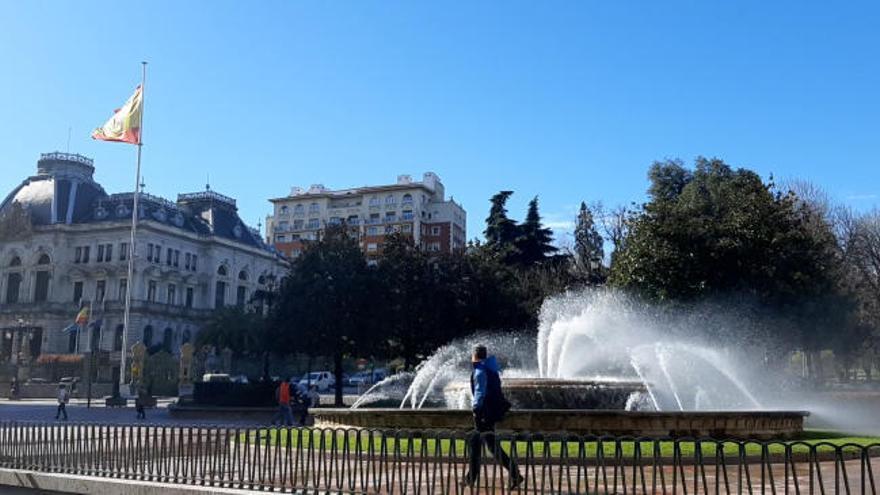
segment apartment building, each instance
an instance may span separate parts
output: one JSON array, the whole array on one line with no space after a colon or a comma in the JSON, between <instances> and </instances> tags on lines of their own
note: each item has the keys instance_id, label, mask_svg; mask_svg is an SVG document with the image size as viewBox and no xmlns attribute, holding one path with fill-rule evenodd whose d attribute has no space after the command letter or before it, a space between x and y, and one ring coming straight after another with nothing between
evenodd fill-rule
<instances>
[{"instance_id":1,"label":"apartment building","mask_svg":"<svg viewBox=\"0 0 880 495\"><path fill-rule=\"evenodd\" d=\"M298 257L306 241L317 239L326 226L344 224L357 235L362 248L369 258L380 254L386 236L396 232L412 236L415 243L430 252L450 253L464 250L466 238L466 212L459 203L445 197L445 189L439 177L431 172L426 172L421 181L414 181L410 175L400 175L393 184L337 190L332 190L319 183L308 188L292 187L290 195L270 200L274 208L273 214L267 217L266 226L267 241L289 257Z\"/></svg>"}]
</instances>

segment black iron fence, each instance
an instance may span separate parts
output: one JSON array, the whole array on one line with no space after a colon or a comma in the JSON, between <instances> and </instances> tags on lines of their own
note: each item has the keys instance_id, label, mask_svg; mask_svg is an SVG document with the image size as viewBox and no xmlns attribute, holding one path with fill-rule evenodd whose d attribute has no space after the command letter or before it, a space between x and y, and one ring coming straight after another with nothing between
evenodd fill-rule
<instances>
[{"instance_id":1,"label":"black iron fence","mask_svg":"<svg viewBox=\"0 0 880 495\"><path fill-rule=\"evenodd\" d=\"M0 467L18 469L194 485L290 492L295 491L343 493L423 494L518 493L718 494L743 493L803 494L824 493L877 493L875 475L880 473L880 444L869 445L796 442L723 441L710 439L679 439L611 438L561 435L525 434L476 437L466 432L422 431L388 431L306 428L183 427L141 424L122 426L114 425L0 422ZM481 453L481 463L475 469L472 451ZM500 448L507 454L490 455Z\"/></svg>"}]
</instances>

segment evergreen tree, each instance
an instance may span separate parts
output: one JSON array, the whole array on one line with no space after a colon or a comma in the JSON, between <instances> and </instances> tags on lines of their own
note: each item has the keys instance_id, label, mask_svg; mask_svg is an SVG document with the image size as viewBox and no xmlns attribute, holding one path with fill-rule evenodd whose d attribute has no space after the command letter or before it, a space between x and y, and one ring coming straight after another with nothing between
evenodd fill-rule
<instances>
[{"instance_id":1,"label":"evergreen tree","mask_svg":"<svg viewBox=\"0 0 880 495\"><path fill-rule=\"evenodd\" d=\"M508 199L513 193L512 191L501 191L490 198L491 206L489 215L486 221L486 229L484 232L486 239L486 246L490 249L500 252L508 252L515 248L515 243L519 232L516 222L508 218L507 214L506 203Z\"/></svg>"},{"instance_id":2,"label":"evergreen tree","mask_svg":"<svg viewBox=\"0 0 880 495\"><path fill-rule=\"evenodd\" d=\"M586 273L588 278L592 279L595 271L594 266L598 267L598 264L602 262L604 255L603 239L597 230L594 220L592 210L583 202L582 202L578 213L574 232L575 252L576 261L582 273Z\"/></svg>"},{"instance_id":3,"label":"evergreen tree","mask_svg":"<svg viewBox=\"0 0 880 495\"><path fill-rule=\"evenodd\" d=\"M515 260L524 265L530 265L542 261L550 254L555 253L558 249L552 245L552 230L543 226L538 209L538 198L536 197L529 202L528 211L525 220L519 227L519 236L516 242L518 253Z\"/></svg>"}]
</instances>

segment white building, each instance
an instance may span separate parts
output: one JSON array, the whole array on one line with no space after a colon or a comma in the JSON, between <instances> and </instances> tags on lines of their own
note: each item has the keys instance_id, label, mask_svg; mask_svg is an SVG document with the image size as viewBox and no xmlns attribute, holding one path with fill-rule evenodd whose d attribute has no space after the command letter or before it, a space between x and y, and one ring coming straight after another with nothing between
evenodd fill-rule
<instances>
[{"instance_id":1,"label":"white building","mask_svg":"<svg viewBox=\"0 0 880 495\"><path fill-rule=\"evenodd\" d=\"M40 156L36 175L27 178L0 203L0 363L13 363L42 354L82 353L90 346L109 352L110 363L118 368L123 328L123 308L126 285L133 193L108 194L93 179L93 161L83 156L63 153L51 153ZM250 304L254 296L281 278L286 264L274 249L264 243L258 231L247 227L238 216L235 200L208 190L190 194L180 194L175 202L141 193L139 200L139 221L132 286L131 324L127 334L128 345L142 340L148 347L160 345L175 353L186 341L192 341L209 311L225 304ZM82 305L92 307L92 321L102 321L83 334L76 350L75 332L64 333ZM29 347L28 356L19 355Z\"/></svg>"},{"instance_id":2,"label":"white building","mask_svg":"<svg viewBox=\"0 0 880 495\"><path fill-rule=\"evenodd\" d=\"M401 175L394 184L331 191L322 185L313 185L308 190L293 186L289 196L272 199L274 213L266 219L266 233L268 241L288 256L295 257L301 252L303 241L316 239L325 226L344 223L357 232L363 250L369 257L380 253L386 235L397 232L412 236L415 243L427 251L448 253L465 250L466 212L459 203L445 197L445 188L436 173L424 173L422 181L413 181L409 175Z\"/></svg>"}]
</instances>

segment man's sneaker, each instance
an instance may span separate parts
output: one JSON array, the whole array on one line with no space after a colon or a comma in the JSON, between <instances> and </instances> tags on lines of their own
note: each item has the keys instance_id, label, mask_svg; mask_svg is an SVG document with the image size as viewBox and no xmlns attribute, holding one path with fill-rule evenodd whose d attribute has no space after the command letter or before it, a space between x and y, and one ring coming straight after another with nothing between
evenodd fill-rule
<instances>
[{"instance_id":1,"label":"man's sneaker","mask_svg":"<svg viewBox=\"0 0 880 495\"><path fill-rule=\"evenodd\" d=\"M524 478L521 474L517 472L509 479L508 486L511 491L517 488L524 482Z\"/></svg>"}]
</instances>

